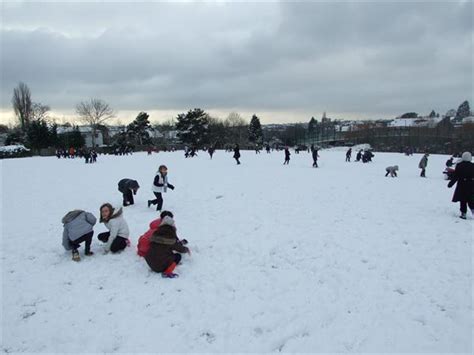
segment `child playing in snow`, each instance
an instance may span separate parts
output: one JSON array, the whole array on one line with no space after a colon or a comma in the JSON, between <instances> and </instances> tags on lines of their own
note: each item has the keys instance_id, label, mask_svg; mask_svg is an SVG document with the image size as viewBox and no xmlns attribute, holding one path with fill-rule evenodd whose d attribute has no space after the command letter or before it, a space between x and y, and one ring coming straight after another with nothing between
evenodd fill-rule
<instances>
[{"instance_id":1,"label":"child playing in snow","mask_svg":"<svg viewBox=\"0 0 474 355\"><path fill-rule=\"evenodd\" d=\"M99 240L105 243L105 252L109 252L115 253L125 249L129 244L129 230L128 225L123 216L122 208L115 210L110 203L105 203L100 208L100 222L104 223L109 232L100 233L98 236Z\"/></svg>"},{"instance_id":2,"label":"child playing in snow","mask_svg":"<svg viewBox=\"0 0 474 355\"><path fill-rule=\"evenodd\" d=\"M394 165L396 166L390 166L386 168L386 172L385 176L386 178L389 174L392 177L397 177L397 172L399 169L398 165Z\"/></svg>"},{"instance_id":3,"label":"child playing in snow","mask_svg":"<svg viewBox=\"0 0 474 355\"><path fill-rule=\"evenodd\" d=\"M156 198L156 199L152 200L148 200L148 208L151 205L157 205L157 211L161 211L163 203L162 193L166 193L168 186L172 190L174 190L174 186L168 182L167 172L167 168L165 165L161 165L158 170L155 176L152 188L152 190Z\"/></svg>"},{"instance_id":4,"label":"child playing in snow","mask_svg":"<svg viewBox=\"0 0 474 355\"><path fill-rule=\"evenodd\" d=\"M133 205L134 204L134 200L133 195L137 195L136 194L140 186L139 185L137 181L132 179L126 178L123 179L118 182L118 189L123 195L123 206L125 207L129 205Z\"/></svg>"},{"instance_id":5,"label":"child playing in snow","mask_svg":"<svg viewBox=\"0 0 474 355\"><path fill-rule=\"evenodd\" d=\"M62 222L64 226L62 245L67 250L72 250L72 260L76 261L80 261L79 253L77 249L79 248L81 243L85 241L85 255L89 256L94 254L90 249L93 235L93 227L96 223L96 217L90 213L82 210L74 210L69 212L63 217Z\"/></svg>"},{"instance_id":6,"label":"child playing in snow","mask_svg":"<svg viewBox=\"0 0 474 355\"><path fill-rule=\"evenodd\" d=\"M172 278L179 275L172 273L181 260L182 256L178 253L190 253L190 250L179 241L176 232L174 220L169 216L165 216L162 220L158 229L152 235L150 239L150 247L148 252L145 256L145 259L150 268L155 272L162 273L162 276Z\"/></svg>"},{"instance_id":7,"label":"child playing in snow","mask_svg":"<svg viewBox=\"0 0 474 355\"><path fill-rule=\"evenodd\" d=\"M149 250L150 246L150 240L153 233L158 230L161 224L165 217L174 218L173 213L169 211L164 211L160 213L160 217L152 221L149 226L149 230L139 237L137 248L137 254L142 257L146 256ZM181 242L183 245L187 244L187 240L185 239L181 240Z\"/></svg>"}]
</instances>

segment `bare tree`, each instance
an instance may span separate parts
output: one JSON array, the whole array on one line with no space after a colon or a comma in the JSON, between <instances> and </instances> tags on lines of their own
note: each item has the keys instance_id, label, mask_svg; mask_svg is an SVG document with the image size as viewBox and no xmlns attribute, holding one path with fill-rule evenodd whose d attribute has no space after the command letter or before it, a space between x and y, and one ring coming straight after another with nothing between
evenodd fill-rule
<instances>
[{"instance_id":1,"label":"bare tree","mask_svg":"<svg viewBox=\"0 0 474 355\"><path fill-rule=\"evenodd\" d=\"M15 89L14 87L14 91L12 99L12 103L14 111L20 123L22 131L24 131L28 125L31 119L32 113L32 107L31 94L30 90L26 84L21 81Z\"/></svg>"},{"instance_id":2,"label":"bare tree","mask_svg":"<svg viewBox=\"0 0 474 355\"><path fill-rule=\"evenodd\" d=\"M79 103L76 107L76 112L80 117L81 121L91 126L92 130L92 143L95 148L95 140L98 126L105 124L106 121L116 116L113 109L105 101L98 99L92 98L88 101L84 101Z\"/></svg>"},{"instance_id":3,"label":"bare tree","mask_svg":"<svg viewBox=\"0 0 474 355\"><path fill-rule=\"evenodd\" d=\"M48 112L50 111L50 107L48 105L44 105L40 103L34 103L36 102L32 103L32 109L31 120L39 121L41 120L45 120L45 122L48 118Z\"/></svg>"},{"instance_id":4,"label":"bare tree","mask_svg":"<svg viewBox=\"0 0 474 355\"><path fill-rule=\"evenodd\" d=\"M235 112L231 112L228 116L224 121L224 125L230 133L230 137L229 137L231 141L236 142L242 143L242 141L244 134L247 130L248 125L246 121L242 117L241 115Z\"/></svg>"}]
</instances>

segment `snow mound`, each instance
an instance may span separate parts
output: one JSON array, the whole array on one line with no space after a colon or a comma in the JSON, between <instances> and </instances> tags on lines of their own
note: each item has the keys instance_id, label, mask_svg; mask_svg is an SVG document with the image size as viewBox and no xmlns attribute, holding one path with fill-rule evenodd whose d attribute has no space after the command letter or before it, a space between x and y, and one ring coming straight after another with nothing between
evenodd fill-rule
<instances>
[{"instance_id":1,"label":"snow mound","mask_svg":"<svg viewBox=\"0 0 474 355\"><path fill-rule=\"evenodd\" d=\"M5 153L17 153L31 151L23 145L9 145L5 146L1 146L0 148L0 152Z\"/></svg>"}]
</instances>

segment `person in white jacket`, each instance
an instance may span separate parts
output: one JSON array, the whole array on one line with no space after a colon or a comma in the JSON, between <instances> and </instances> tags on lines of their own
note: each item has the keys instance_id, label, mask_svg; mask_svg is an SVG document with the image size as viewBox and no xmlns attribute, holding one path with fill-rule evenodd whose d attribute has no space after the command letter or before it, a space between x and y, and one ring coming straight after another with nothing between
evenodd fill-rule
<instances>
[{"instance_id":1,"label":"person in white jacket","mask_svg":"<svg viewBox=\"0 0 474 355\"><path fill-rule=\"evenodd\" d=\"M161 165L156 173L152 187L152 190L156 198L153 200L148 200L148 208L151 205L157 205L157 211L162 211L163 202L162 193L166 193L168 188L174 191L174 186L168 182L167 172L167 168L165 165Z\"/></svg>"},{"instance_id":2,"label":"person in white jacket","mask_svg":"<svg viewBox=\"0 0 474 355\"><path fill-rule=\"evenodd\" d=\"M100 233L98 236L99 240L105 243L105 251L115 253L125 249L129 244L129 227L123 216L122 208L115 210L110 203L105 203L100 208L100 222L103 223L109 232Z\"/></svg>"}]
</instances>

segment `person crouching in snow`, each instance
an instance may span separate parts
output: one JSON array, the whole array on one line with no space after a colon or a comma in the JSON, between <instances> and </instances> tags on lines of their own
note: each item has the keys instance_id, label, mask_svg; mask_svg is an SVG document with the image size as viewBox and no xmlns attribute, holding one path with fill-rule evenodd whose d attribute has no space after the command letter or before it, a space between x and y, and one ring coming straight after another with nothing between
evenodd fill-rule
<instances>
[{"instance_id":1,"label":"person crouching in snow","mask_svg":"<svg viewBox=\"0 0 474 355\"><path fill-rule=\"evenodd\" d=\"M451 202L460 202L460 208L461 214L459 218L466 219L467 207L469 207L474 216L474 163L472 163L472 156L470 152L466 152L462 154L462 161L456 164L456 167L453 176L448 185L449 189L457 183L457 185Z\"/></svg>"},{"instance_id":2,"label":"person crouching in snow","mask_svg":"<svg viewBox=\"0 0 474 355\"><path fill-rule=\"evenodd\" d=\"M398 165L394 165L396 166L390 166L386 168L386 172L385 177L389 176L390 175L392 177L397 177L397 172L399 169Z\"/></svg>"},{"instance_id":3,"label":"person crouching in snow","mask_svg":"<svg viewBox=\"0 0 474 355\"><path fill-rule=\"evenodd\" d=\"M148 200L148 208L151 205L157 205L157 211L161 211L163 203L162 193L166 193L168 188L174 190L174 186L168 182L167 169L166 165L161 165L158 170L155 176L152 188L152 190L156 198L156 199L152 200Z\"/></svg>"},{"instance_id":4,"label":"person crouching in snow","mask_svg":"<svg viewBox=\"0 0 474 355\"><path fill-rule=\"evenodd\" d=\"M162 276L172 278L179 275L172 273L181 260L182 256L178 253L190 253L190 250L180 242L177 237L174 221L171 217L165 216L162 220L159 228L152 235L150 239L150 247L145 259L150 268L155 272L162 273Z\"/></svg>"},{"instance_id":5,"label":"person crouching in snow","mask_svg":"<svg viewBox=\"0 0 474 355\"><path fill-rule=\"evenodd\" d=\"M80 261L79 253L77 249L79 248L81 243L85 241L85 255L89 256L94 254L90 249L93 235L93 227L96 223L96 217L91 213L80 210L74 210L69 212L63 217L62 222L64 226L62 243L64 248L67 250L72 250L72 260L76 261Z\"/></svg>"},{"instance_id":6,"label":"person crouching in snow","mask_svg":"<svg viewBox=\"0 0 474 355\"><path fill-rule=\"evenodd\" d=\"M125 207L129 205L133 205L134 204L134 200L133 195L137 195L136 194L140 186L139 185L137 181L132 179L125 178L121 180L120 180L118 184L118 189L123 195L123 206Z\"/></svg>"},{"instance_id":7,"label":"person crouching in snow","mask_svg":"<svg viewBox=\"0 0 474 355\"><path fill-rule=\"evenodd\" d=\"M161 224L165 217L174 218L173 213L169 211L164 211L160 213L160 217L150 222L149 226L149 230L139 237L137 247L137 254L142 257L146 256L149 250L150 246L150 239L154 232L158 230ZM183 245L187 244L187 240L185 239L180 241ZM176 226L175 229L176 232Z\"/></svg>"},{"instance_id":8,"label":"person crouching in snow","mask_svg":"<svg viewBox=\"0 0 474 355\"><path fill-rule=\"evenodd\" d=\"M123 216L122 208L115 210L110 203L105 203L100 208L100 222L103 223L109 232L100 233L98 236L99 240L105 243L105 252L109 252L115 253L125 249L129 244L129 227Z\"/></svg>"}]
</instances>

